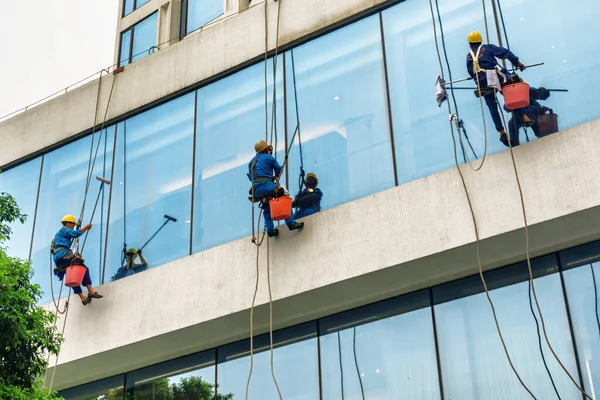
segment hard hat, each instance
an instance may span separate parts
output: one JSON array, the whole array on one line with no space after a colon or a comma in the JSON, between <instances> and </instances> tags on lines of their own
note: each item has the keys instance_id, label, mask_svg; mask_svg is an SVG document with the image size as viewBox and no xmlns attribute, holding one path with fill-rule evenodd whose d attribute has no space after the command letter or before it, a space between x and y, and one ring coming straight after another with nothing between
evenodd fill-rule
<instances>
[{"instance_id":1,"label":"hard hat","mask_svg":"<svg viewBox=\"0 0 600 400\"><path fill-rule=\"evenodd\" d=\"M260 140L255 144L254 148L257 153L259 153L263 151L269 147L269 145L266 141L262 140Z\"/></svg>"},{"instance_id":2,"label":"hard hat","mask_svg":"<svg viewBox=\"0 0 600 400\"><path fill-rule=\"evenodd\" d=\"M132 254L136 254L137 253L137 249L132 247L133 248L128 249L127 252L128 253Z\"/></svg>"},{"instance_id":3,"label":"hard hat","mask_svg":"<svg viewBox=\"0 0 600 400\"><path fill-rule=\"evenodd\" d=\"M472 31L468 36L468 43L480 43L483 41L480 33L476 31Z\"/></svg>"},{"instance_id":4,"label":"hard hat","mask_svg":"<svg viewBox=\"0 0 600 400\"><path fill-rule=\"evenodd\" d=\"M67 222L72 223L76 223L76 220L74 216L69 214L67 214L62 218L61 222L65 223Z\"/></svg>"},{"instance_id":5,"label":"hard hat","mask_svg":"<svg viewBox=\"0 0 600 400\"><path fill-rule=\"evenodd\" d=\"M313 173L308 173L306 176L306 181L310 180L314 180L316 186L317 183L318 185L318 180L316 175Z\"/></svg>"}]
</instances>

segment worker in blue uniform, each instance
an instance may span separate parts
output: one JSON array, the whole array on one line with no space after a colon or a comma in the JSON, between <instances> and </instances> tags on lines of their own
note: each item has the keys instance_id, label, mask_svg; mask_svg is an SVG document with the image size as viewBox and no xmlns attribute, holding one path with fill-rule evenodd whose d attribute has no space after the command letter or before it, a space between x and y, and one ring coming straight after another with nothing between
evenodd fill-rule
<instances>
[{"instance_id":1,"label":"worker in blue uniform","mask_svg":"<svg viewBox=\"0 0 600 400\"><path fill-rule=\"evenodd\" d=\"M473 31L468 36L468 42L470 46L470 51L467 56L467 69L469 74L478 85L477 96L480 89L488 108L496 129L500 135L500 141L506 146L508 146L508 138L503 125L496 99L495 92L501 90L501 86L508 83L507 71L498 71L497 67L498 63L497 58L504 59L508 59L513 65L523 72L525 65L518 60L520 59L509 50L502 47L491 44L482 44L482 37L480 33Z\"/></svg>"},{"instance_id":2,"label":"worker in blue uniform","mask_svg":"<svg viewBox=\"0 0 600 400\"><path fill-rule=\"evenodd\" d=\"M320 203L323 196L322 191L317 187L318 183L318 179L314 173L307 173L305 182L306 188L299 192L295 197L292 205L296 210L293 216L297 219L320 212L321 208Z\"/></svg>"},{"instance_id":3,"label":"worker in blue uniform","mask_svg":"<svg viewBox=\"0 0 600 400\"><path fill-rule=\"evenodd\" d=\"M142 249L137 249L132 247L125 252L125 265L121 266L117 271L115 275L110 278L114 281L137 273L143 272L148 269L148 265L145 259L142 254ZM141 264L136 263L135 260L139 257Z\"/></svg>"},{"instance_id":4,"label":"worker in blue uniform","mask_svg":"<svg viewBox=\"0 0 600 400\"><path fill-rule=\"evenodd\" d=\"M82 284L88 288L88 293L87 297L83 294L80 286L73 288L74 293L79 296L84 306L90 303L93 298L102 298L103 296L96 292L92 285L92 281L90 276L88 267L83 264L84 260L78 255L74 254L71 248L74 239L78 238L91 228L91 223L80 229L76 229L76 221L74 215L65 215L61 221L63 226L56 234L52 241L50 249L55 265L54 274L62 281L65 275L66 268L72 265L80 265L86 269Z\"/></svg>"},{"instance_id":5,"label":"worker in blue uniform","mask_svg":"<svg viewBox=\"0 0 600 400\"><path fill-rule=\"evenodd\" d=\"M251 200L260 199L260 206L263 210L265 224L269 237L277 236L280 232L274 228L274 224L270 214L269 199L276 196L277 185L275 183L275 179L282 173L282 168L272 155L273 148L265 140L260 140L255 145L256 154L247 166L249 171L247 175L252 184L252 188L250 190ZM297 223L292 216L284 221L290 230L303 229L304 222Z\"/></svg>"}]
</instances>

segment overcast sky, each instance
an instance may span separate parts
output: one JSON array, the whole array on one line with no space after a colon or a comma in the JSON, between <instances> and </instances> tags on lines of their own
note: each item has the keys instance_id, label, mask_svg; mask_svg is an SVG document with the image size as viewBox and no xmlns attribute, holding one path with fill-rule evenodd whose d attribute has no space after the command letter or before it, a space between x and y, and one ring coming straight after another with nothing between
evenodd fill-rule
<instances>
[{"instance_id":1,"label":"overcast sky","mask_svg":"<svg viewBox=\"0 0 600 400\"><path fill-rule=\"evenodd\" d=\"M0 65L0 117L45 97L113 63L118 4L118 0L17 0L3 2L0 14L0 36L2 40L2 59Z\"/></svg>"}]
</instances>

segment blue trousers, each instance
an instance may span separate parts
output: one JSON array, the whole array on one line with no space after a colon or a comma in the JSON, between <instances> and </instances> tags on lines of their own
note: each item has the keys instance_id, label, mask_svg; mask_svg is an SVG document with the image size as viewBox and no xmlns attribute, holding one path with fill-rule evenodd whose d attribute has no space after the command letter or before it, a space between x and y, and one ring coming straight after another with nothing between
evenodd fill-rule
<instances>
[{"instance_id":1,"label":"blue trousers","mask_svg":"<svg viewBox=\"0 0 600 400\"><path fill-rule=\"evenodd\" d=\"M254 187L254 198L261 198L273 192L277 187L274 182L265 182L261 183ZM268 232L272 232L275 228L271 216L269 202L265 203L261 203L263 211L263 215L266 228ZM284 221L289 228L295 224L295 221L293 217L288 218Z\"/></svg>"},{"instance_id":2,"label":"blue trousers","mask_svg":"<svg viewBox=\"0 0 600 400\"><path fill-rule=\"evenodd\" d=\"M495 94L491 93L484 96L485 102L488 108L493 121L495 127L498 132L504 129L503 126L502 119L500 114L499 107L496 100ZM483 71L478 74L479 79L479 83L481 90L488 88L487 79L486 75ZM503 82L503 79L500 75L499 78L500 82ZM476 85L478 80L475 80Z\"/></svg>"},{"instance_id":3,"label":"blue trousers","mask_svg":"<svg viewBox=\"0 0 600 400\"><path fill-rule=\"evenodd\" d=\"M523 115L527 115L533 122L531 128L534 133L536 137L539 136L539 126L538 119L539 115L535 108L531 106L529 106L519 109L513 110L512 115L507 124L508 124L509 131L512 143L512 145L519 145L519 129L525 126L523 120Z\"/></svg>"},{"instance_id":4,"label":"blue trousers","mask_svg":"<svg viewBox=\"0 0 600 400\"><path fill-rule=\"evenodd\" d=\"M315 209L311 208L298 208L298 209L293 215L293 217L299 219L316 213Z\"/></svg>"},{"instance_id":5,"label":"blue trousers","mask_svg":"<svg viewBox=\"0 0 600 400\"><path fill-rule=\"evenodd\" d=\"M84 286L91 285L92 281L90 276L88 267L83 264L80 265L86 269L83 279L82 283ZM67 268L70 264L70 260L62 258L55 262L56 268ZM55 274L59 279L61 281L64 279L65 273L63 270L55 270ZM74 294L81 294L83 289L79 286L73 288Z\"/></svg>"}]
</instances>

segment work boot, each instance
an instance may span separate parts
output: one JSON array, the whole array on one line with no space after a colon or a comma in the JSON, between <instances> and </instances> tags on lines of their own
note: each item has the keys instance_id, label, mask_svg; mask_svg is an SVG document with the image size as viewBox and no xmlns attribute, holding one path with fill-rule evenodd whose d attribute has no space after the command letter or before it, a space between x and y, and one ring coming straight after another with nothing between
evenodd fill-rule
<instances>
[{"instance_id":1,"label":"work boot","mask_svg":"<svg viewBox=\"0 0 600 400\"><path fill-rule=\"evenodd\" d=\"M522 117L523 123L526 127L530 127L534 125L534 121L531 119L525 114L523 114Z\"/></svg>"},{"instance_id":2,"label":"work boot","mask_svg":"<svg viewBox=\"0 0 600 400\"><path fill-rule=\"evenodd\" d=\"M289 225L289 230L299 230L303 228L304 226L304 222L297 222L290 226Z\"/></svg>"},{"instance_id":3,"label":"work boot","mask_svg":"<svg viewBox=\"0 0 600 400\"><path fill-rule=\"evenodd\" d=\"M101 295L97 292L92 293L94 294L88 294L88 298L96 298L98 299L103 298L103 295Z\"/></svg>"},{"instance_id":4,"label":"work boot","mask_svg":"<svg viewBox=\"0 0 600 400\"><path fill-rule=\"evenodd\" d=\"M88 296L85 300L82 301L83 306L85 306L90 303L91 303L92 299L92 298Z\"/></svg>"},{"instance_id":5,"label":"work boot","mask_svg":"<svg viewBox=\"0 0 600 400\"><path fill-rule=\"evenodd\" d=\"M279 232L278 229L273 229L272 231L268 231L267 234L270 238L278 236Z\"/></svg>"},{"instance_id":6,"label":"work boot","mask_svg":"<svg viewBox=\"0 0 600 400\"><path fill-rule=\"evenodd\" d=\"M508 138L506 133L504 130L500 130L502 131L499 131L500 135L500 140L506 147L510 147L509 143L508 142Z\"/></svg>"}]
</instances>

